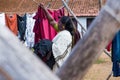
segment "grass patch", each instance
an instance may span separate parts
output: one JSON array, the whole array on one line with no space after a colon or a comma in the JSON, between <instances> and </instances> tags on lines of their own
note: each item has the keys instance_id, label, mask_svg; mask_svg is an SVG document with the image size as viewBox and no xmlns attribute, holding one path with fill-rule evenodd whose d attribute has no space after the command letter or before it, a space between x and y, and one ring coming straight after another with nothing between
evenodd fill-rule
<instances>
[{"instance_id":1,"label":"grass patch","mask_svg":"<svg viewBox=\"0 0 120 80\"><path fill-rule=\"evenodd\" d=\"M103 59L97 59L95 62L95 64L99 64L107 62Z\"/></svg>"}]
</instances>

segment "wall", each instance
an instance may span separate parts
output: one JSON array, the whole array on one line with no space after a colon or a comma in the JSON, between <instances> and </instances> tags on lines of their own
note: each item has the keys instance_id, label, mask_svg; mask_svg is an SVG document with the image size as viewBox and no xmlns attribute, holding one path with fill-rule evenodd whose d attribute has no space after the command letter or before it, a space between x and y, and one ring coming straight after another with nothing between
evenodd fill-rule
<instances>
[{"instance_id":1,"label":"wall","mask_svg":"<svg viewBox=\"0 0 120 80\"><path fill-rule=\"evenodd\" d=\"M77 17L82 26L87 30L87 17ZM81 31L81 27L78 23L78 29L80 33Z\"/></svg>"}]
</instances>

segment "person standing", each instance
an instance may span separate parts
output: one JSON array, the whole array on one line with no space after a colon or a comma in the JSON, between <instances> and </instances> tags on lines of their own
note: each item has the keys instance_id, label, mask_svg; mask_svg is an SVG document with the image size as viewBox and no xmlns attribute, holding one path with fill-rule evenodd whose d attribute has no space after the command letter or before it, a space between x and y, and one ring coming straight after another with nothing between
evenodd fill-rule
<instances>
[{"instance_id":1,"label":"person standing","mask_svg":"<svg viewBox=\"0 0 120 80\"><path fill-rule=\"evenodd\" d=\"M42 4L40 4L39 7L41 7L44 11L46 15L47 19L48 17L49 22L58 33L57 34L53 39L52 41L53 43L52 47L53 55L55 59L57 64L56 65L58 68L61 67L70 54L71 51L74 46L79 39L77 40L75 40L75 34L76 28L74 23L70 17L68 16L64 16L60 18L58 22L56 22L54 18L51 16L46 7Z\"/></svg>"}]
</instances>

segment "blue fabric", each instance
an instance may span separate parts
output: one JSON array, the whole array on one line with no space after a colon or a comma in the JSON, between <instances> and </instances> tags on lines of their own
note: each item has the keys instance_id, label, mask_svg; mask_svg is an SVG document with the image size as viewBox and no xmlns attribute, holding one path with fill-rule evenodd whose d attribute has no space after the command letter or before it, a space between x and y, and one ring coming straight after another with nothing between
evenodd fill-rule
<instances>
[{"instance_id":1,"label":"blue fabric","mask_svg":"<svg viewBox=\"0 0 120 80\"><path fill-rule=\"evenodd\" d=\"M112 67L113 72L113 76L116 77L120 76L120 63L116 61L114 62L113 63L113 69Z\"/></svg>"},{"instance_id":2,"label":"blue fabric","mask_svg":"<svg viewBox=\"0 0 120 80\"><path fill-rule=\"evenodd\" d=\"M120 76L120 64L119 66L120 62L120 31L118 31L118 32L115 36L112 42L112 56L113 68L112 66L113 73L114 78L115 77Z\"/></svg>"}]
</instances>

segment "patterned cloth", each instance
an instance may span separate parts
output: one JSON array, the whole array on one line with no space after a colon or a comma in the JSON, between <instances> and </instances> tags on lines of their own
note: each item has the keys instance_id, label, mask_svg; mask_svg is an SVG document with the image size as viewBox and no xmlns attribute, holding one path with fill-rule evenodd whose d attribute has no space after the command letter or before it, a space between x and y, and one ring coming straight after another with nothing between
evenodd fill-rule
<instances>
[{"instance_id":1,"label":"patterned cloth","mask_svg":"<svg viewBox=\"0 0 120 80\"><path fill-rule=\"evenodd\" d=\"M58 57L60 57L60 56L65 56L65 57L62 57L62 59L59 59L57 62L60 67L66 59L68 58L69 54L71 52L71 47L73 46L71 44L72 44L72 37L69 31L66 30L64 30L58 33L54 38L52 41L53 41L52 50L53 50L53 54L55 59L57 59ZM70 45L70 46L69 45ZM69 46L69 47L68 47ZM66 53L65 53L66 52ZM65 55L64 55L65 54Z\"/></svg>"},{"instance_id":2,"label":"patterned cloth","mask_svg":"<svg viewBox=\"0 0 120 80\"><path fill-rule=\"evenodd\" d=\"M35 16L35 13L31 14L26 14L27 20L26 27L25 40L25 44L27 47L31 47L30 48L34 46L34 34L33 30L35 22L36 21L32 18Z\"/></svg>"}]
</instances>

